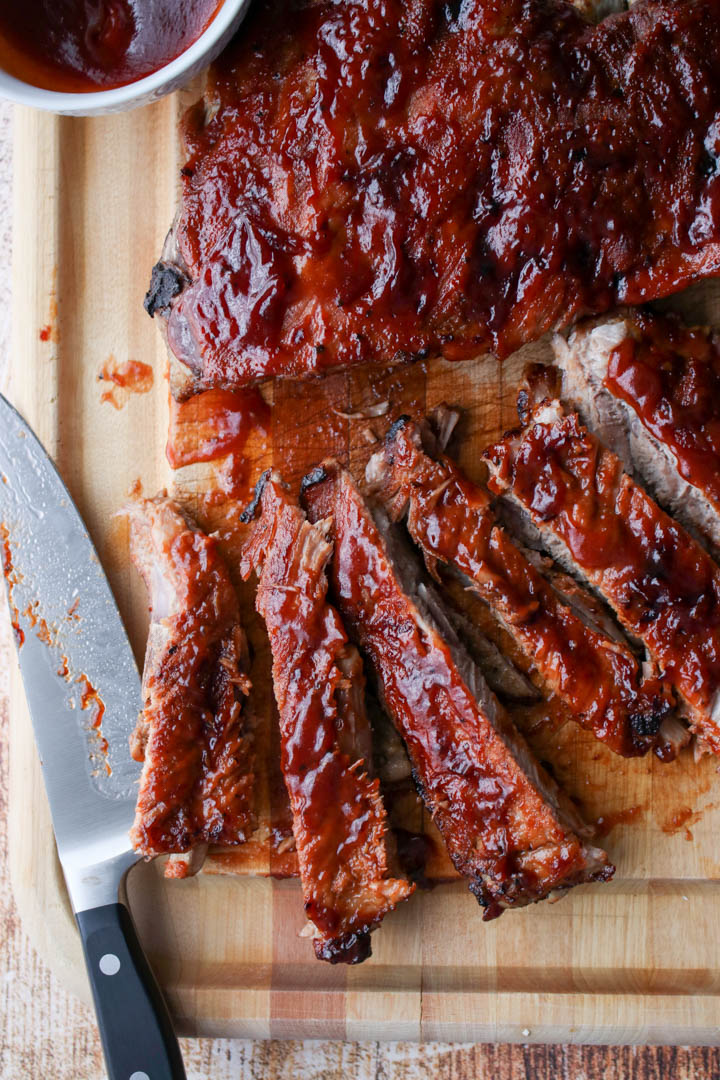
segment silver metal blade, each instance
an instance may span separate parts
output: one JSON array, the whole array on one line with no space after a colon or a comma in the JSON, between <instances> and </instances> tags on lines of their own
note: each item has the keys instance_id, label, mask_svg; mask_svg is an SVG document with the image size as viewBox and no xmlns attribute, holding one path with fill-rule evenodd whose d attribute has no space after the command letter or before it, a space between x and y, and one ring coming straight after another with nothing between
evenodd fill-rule
<instances>
[{"instance_id":1,"label":"silver metal blade","mask_svg":"<svg viewBox=\"0 0 720 1080\"><path fill-rule=\"evenodd\" d=\"M60 857L75 911L116 901L119 876L135 860L129 841L140 766L131 758L128 741L142 706L140 678L120 615L89 535L55 467L35 435L14 408L0 394L0 516L4 546L5 574L22 675L40 757Z\"/></svg>"}]
</instances>

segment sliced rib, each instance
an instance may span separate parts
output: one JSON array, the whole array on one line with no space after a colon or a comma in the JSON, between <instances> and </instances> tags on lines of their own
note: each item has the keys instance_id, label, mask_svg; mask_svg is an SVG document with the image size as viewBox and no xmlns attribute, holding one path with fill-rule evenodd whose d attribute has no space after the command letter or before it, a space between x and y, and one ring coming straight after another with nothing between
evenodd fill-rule
<instances>
[{"instance_id":1,"label":"sliced rib","mask_svg":"<svg viewBox=\"0 0 720 1080\"><path fill-rule=\"evenodd\" d=\"M509 434L485 452L492 474L491 489L511 499L539 542L608 601L626 631L645 646L648 653L677 691L694 731L715 752L720 754L719 705L720 675L720 570L704 549L624 472L620 459L600 444L582 425L576 413L566 415L559 401L547 399L534 407L527 426Z\"/></svg>"},{"instance_id":2,"label":"sliced rib","mask_svg":"<svg viewBox=\"0 0 720 1080\"><path fill-rule=\"evenodd\" d=\"M488 491L470 482L447 457L437 455L429 429L406 419L391 427L383 449L368 466L379 493L388 502L394 519L407 515L407 529L423 552L428 569L434 574L437 562L453 567L490 607L521 650L530 657L544 690L559 697L569 708L574 719L617 753L627 757L642 755L655 746L664 757L669 749L661 734L662 723L673 707L667 691L657 677L643 680L637 659L624 642L610 639L597 624L597 619L569 593L569 582L555 574L556 589L496 521Z\"/></svg>"},{"instance_id":3,"label":"sliced rib","mask_svg":"<svg viewBox=\"0 0 720 1080\"><path fill-rule=\"evenodd\" d=\"M240 623L237 597L214 540L202 533L183 511L167 497L134 501L129 508L131 556L144 581L150 598L151 620L143 677L144 708L131 741L133 756L143 764L131 841L137 853L149 857L172 852L165 875L183 877L199 869L209 844L236 846L247 839L253 827L253 784L251 740L243 715L243 700L249 691L247 641Z\"/></svg>"},{"instance_id":4,"label":"sliced rib","mask_svg":"<svg viewBox=\"0 0 720 1080\"><path fill-rule=\"evenodd\" d=\"M256 605L267 626L273 655L273 684L280 717L283 774L291 804L295 839L306 910L312 924L316 956L329 962L359 963L371 954L370 933L388 912L412 893L414 886L405 880L389 877L386 814L377 779L370 779L372 746L364 699L365 682L359 653L349 642L337 613L327 600L326 566L333 550L321 526L310 524L276 474L263 474L255 499L245 518L260 514L243 554L241 569L245 579L256 569L259 579Z\"/></svg>"},{"instance_id":5,"label":"sliced rib","mask_svg":"<svg viewBox=\"0 0 720 1080\"><path fill-rule=\"evenodd\" d=\"M443 639L424 600L419 564L379 505L368 508L346 471L329 461L304 479L304 498L311 521L327 521L335 545L330 573L334 594L347 628L371 662L385 706L406 744L418 788L444 840L453 863L485 909L484 919L496 917L506 908L532 903L585 881L609 878L613 871L604 852L584 843L584 828L571 804L535 761L457 639Z\"/></svg>"},{"instance_id":6,"label":"sliced rib","mask_svg":"<svg viewBox=\"0 0 720 1080\"><path fill-rule=\"evenodd\" d=\"M677 316L637 311L599 323L580 325L566 341L558 335L553 342L556 360L563 373L562 400L578 412L588 428L621 458L627 471L636 475L668 510L693 532L706 539L717 553L720 549L720 338L712 330L686 327Z\"/></svg>"}]
</instances>

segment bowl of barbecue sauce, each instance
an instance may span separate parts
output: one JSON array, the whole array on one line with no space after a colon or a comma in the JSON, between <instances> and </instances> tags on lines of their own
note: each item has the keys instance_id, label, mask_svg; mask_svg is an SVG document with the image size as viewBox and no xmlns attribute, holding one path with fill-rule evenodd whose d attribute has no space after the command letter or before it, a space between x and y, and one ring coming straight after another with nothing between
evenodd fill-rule
<instances>
[{"instance_id":1,"label":"bowl of barbecue sauce","mask_svg":"<svg viewBox=\"0 0 720 1080\"><path fill-rule=\"evenodd\" d=\"M0 96L28 105L60 113L86 115L116 111L143 105L181 86L213 60L235 32L251 0L0 0Z\"/></svg>"}]
</instances>

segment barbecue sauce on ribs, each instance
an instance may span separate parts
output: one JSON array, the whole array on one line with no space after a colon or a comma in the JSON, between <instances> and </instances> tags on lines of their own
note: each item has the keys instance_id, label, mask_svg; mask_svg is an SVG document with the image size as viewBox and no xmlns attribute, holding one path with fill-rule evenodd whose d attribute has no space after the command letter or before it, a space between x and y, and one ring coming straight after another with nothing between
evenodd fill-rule
<instances>
[{"instance_id":1,"label":"barbecue sauce on ribs","mask_svg":"<svg viewBox=\"0 0 720 1080\"><path fill-rule=\"evenodd\" d=\"M699 489L720 513L720 337L704 329L686 327L678 317L653 315L647 312L635 312L631 323L635 330L614 348L610 356L604 384L609 391L632 408L648 431L671 451L682 477Z\"/></svg>"},{"instance_id":2,"label":"barbecue sauce on ribs","mask_svg":"<svg viewBox=\"0 0 720 1080\"><path fill-rule=\"evenodd\" d=\"M302 484L310 521L330 521L333 555L329 570L334 597L349 633L363 650L377 676L384 703L407 747L418 789L444 839L450 857L485 910L484 919L496 918L505 908L527 905L588 880L607 880L614 873L605 853L580 839L585 830L570 802L536 763L487 687L477 689L484 703L475 698L449 648L401 585L396 564L377 526L348 474L332 461L309 473Z\"/></svg>"},{"instance_id":3,"label":"barbecue sauce on ribs","mask_svg":"<svg viewBox=\"0 0 720 1080\"><path fill-rule=\"evenodd\" d=\"M715 753L720 753L720 732L717 713L720 688L720 571L707 552L624 472L620 461L582 426L576 414L565 415L559 402L547 400L536 406L526 427L510 433L484 453L492 470L491 490L513 498L542 532L560 539L580 573L605 597L628 632L645 644L649 653L684 700L694 730Z\"/></svg>"},{"instance_id":4,"label":"barbecue sauce on ribs","mask_svg":"<svg viewBox=\"0 0 720 1080\"><path fill-rule=\"evenodd\" d=\"M434 572L436 562L453 566L465 576L463 580L497 612L520 647L531 657L547 691L557 695L568 705L575 719L615 752L628 757L642 755L657 744L662 721L674 704L658 678L641 679L639 665L627 646L606 637L582 620L559 596L498 523L487 491L471 482L450 460L423 450L422 427L407 418L390 428L382 455L385 475L381 494L394 502L395 515L406 514L408 531L423 552L429 569Z\"/></svg>"},{"instance_id":5,"label":"barbecue sauce on ribs","mask_svg":"<svg viewBox=\"0 0 720 1080\"><path fill-rule=\"evenodd\" d=\"M150 596L152 617L143 677L143 711L130 744L133 755L143 766L131 839L136 852L147 857L198 851L201 862L208 844L236 845L247 840L254 826L253 767L250 732L243 716L243 701L249 690L247 643L240 621L237 597L213 539L204 535L168 498L139 500L129 507L132 558L144 579ZM179 860L169 863L168 876L185 876L189 865Z\"/></svg>"},{"instance_id":6,"label":"barbecue sauce on ribs","mask_svg":"<svg viewBox=\"0 0 720 1080\"><path fill-rule=\"evenodd\" d=\"M371 778L372 737L364 703L365 678L358 651L349 643L338 614L328 602L326 567L332 551L322 527L311 525L277 475L267 473L260 480L254 501L242 517L258 519L242 557L241 570L245 579L256 569L259 579L256 605L267 626L273 657L273 685L279 713L282 771L290 801L306 914L311 922L316 956L332 963L358 963L370 956L370 932L386 914L415 890L411 883L389 875L388 824L378 780Z\"/></svg>"},{"instance_id":7,"label":"barbecue sauce on ribs","mask_svg":"<svg viewBox=\"0 0 720 1080\"><path fill-rule=\"evenodd\" d=\"M491 349L501 356L580 315L659 297L720 271L720 0L645 0L593 27L570 4L554 0L474 0L457 6L436 0L305 3L263 0L213 70L204 106L191 111L185 123L189 151L173 257L178 264L165 308L169 346L185 367L186 382L174 391L181 396L212 385L242 385L273 375L299 376L366 361L405 360L436 353L457 361Z\"/></svg>"}]
</instances>

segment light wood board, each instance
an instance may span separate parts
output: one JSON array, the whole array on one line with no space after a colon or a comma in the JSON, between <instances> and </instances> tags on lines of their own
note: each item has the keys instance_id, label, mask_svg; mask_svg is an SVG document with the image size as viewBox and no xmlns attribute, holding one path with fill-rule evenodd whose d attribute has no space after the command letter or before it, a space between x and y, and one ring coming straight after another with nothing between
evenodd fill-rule
<instances>
[{"instance_id":1,"label":"light wood board","mask_svg":"<svg viewBox=\"0 0 720 1080\"><path fill-rule=\"evenodd\" d=\"M183 1034L248 1036L585 1042L720 1043L720 863L715 838L720 822L720 784L713 759L694 762L691 753L667 767L653 760L622 762L572 726L533 738L589 818L633 812L605 838L618 873L611 884L578 889L559 903L510 913L485 925L474 900L459 883L416 895L373 936L373 959L355 969L332 968L314 960L309 942L297 936L304 922L298 882L216 875L166 883L158 865L134 868L127 884L133 915ZM163 453L168 421L164 346L141 306L150 271L175 210L180 155L175 131L182 99L174 97L135 113L90 120L59 118L18 110L16 124L14 309L12 397L54 456L93 535L140 658L147 626L146 597L128 561L126 530L116 513L136 479L149 494L173 481ZM320 384L275 386L272 436L253 466L272 460L294 480L330 448L359 470L370 449L359 428L331 411L353 412L371 396L386 395L395 411L421 411L445 399L468 409L462 463L476 475L483 444L513 421L513 398L522 356L501 366L491 359L455 366L439 362L387 374L383 385L361 372L333 377ZM33 739L16 672L12 706L10 805L11 872L18 905L38 950L78 994L88 998L81 954L57 862ZM120 411L101 403L97 373L110 355L154 364L154 391L130 397ZM218 524L199 494L211 470L191 470L176 478L181 495L212 524ZM696 318L710 319L720 294L706 287L674 303ZM286 431L298 424L304 436L293 450ZM242 601L251 607L252 586Z\"/></svg>"}]
</instances>

